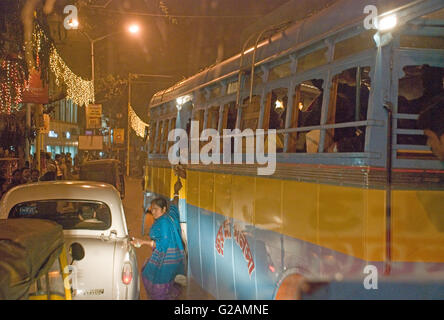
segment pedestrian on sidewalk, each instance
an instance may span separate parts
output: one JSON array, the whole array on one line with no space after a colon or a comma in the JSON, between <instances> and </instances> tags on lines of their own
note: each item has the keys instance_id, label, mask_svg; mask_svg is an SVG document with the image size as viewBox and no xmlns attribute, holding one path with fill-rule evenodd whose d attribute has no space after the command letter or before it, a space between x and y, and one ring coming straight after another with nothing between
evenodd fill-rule
<instances>
[{"instance_id":1,"label":"pedestrian on sidewalk","mask_svg":"<svg viewBox=\"0 0 444 320\"><path fill-rule=\"evenodd\" d=\"M38 169L32 169L31 172L31 182L38 182L40 177L40 173Z\"/></svg>"},{"instance_id":2,"label":"pedestrian on sidewalk","mask_svg":"<svg viewBox=\"0 0 444 320\"><path fill-rule=\"evenodd\" d=\"M174 281L176 276L180 274L184 274L185 253L180 231L179 212L178 207L179 191L183 187L179 177L174 187L174 197L170 204L163 198L157 198L152 200L150 208L148 210L153 216L155 220L150 230L149 234L150 240L135 239L131 242L136 248L146 244L151 247L153 251L151 256L144 265L142 269L142 277L145 288L149 297L153 300L173 300L178 298L181 293L181 286Z\"/></svg>"}]
</instances>

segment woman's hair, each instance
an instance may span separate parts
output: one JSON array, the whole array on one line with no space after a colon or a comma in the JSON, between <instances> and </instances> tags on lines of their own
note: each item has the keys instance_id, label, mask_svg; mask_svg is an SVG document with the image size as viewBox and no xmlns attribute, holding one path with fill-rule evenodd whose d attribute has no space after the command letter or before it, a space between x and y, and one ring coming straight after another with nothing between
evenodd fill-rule
<instances>
[{"instance_id":1,"label":"woman's hair","mask_svg":"<svg viewBox=\"0 0 444 320\"><path fill-rule=\"evenodd\" d=\"M160 197L153 199L151 202L151 204L154 204L161 208L161 209L166 208L168 211L168 202L165 198Z\"/></svg>"}]
</instances>

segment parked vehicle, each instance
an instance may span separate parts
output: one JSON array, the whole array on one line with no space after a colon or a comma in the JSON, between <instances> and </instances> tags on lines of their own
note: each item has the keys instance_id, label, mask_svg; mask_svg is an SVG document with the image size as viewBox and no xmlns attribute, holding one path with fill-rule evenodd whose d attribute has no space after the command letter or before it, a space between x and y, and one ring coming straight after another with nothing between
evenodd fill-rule
<instances>
[{"instance_id":1,"label":"parked vehicle","mask_svg":"<svg viewBox=\"0 0 444 320\"><path fill-rule=\"evenodd\" d=\"M63 227L65 238L65 245L70 251L70 267L72 271L71 277L73 290L73 299L138 299L140 288L136 255L134 249L130 244L125 216L121 199L117 190L110 185L98 182L70 181L52 181L18 186L10 190L4 197L0 207L0 219L13 219L30 218L47 219L58 223Z\"/></svg>"},{"instance_id":2,"label":"parked vehicle","mask_svg":"<svg viewBox=\"0 0 444 320\"><path fill-rule=\"evenodd\" d=\"M122 200L125 195L125 185L123 172L121 162L117 160L113 159L104 159L102 160L95 160L89 161L85 163L80 166L79 180L88 181L95 181L104 182L113 185L120 193Z\"/></svg>"},{"instance_id":3,"label":"parked vehicle","mask_svg":"<svg viewBox=\"0 0 444 320\"><path fill-rule=\"evenodd\" d=\"M63 228L54 222L37 219L14 219L12 220L0 220L0 300L7 300L71 300L71 295L69 277L69 268L67 268L67 256L64 244Z\"/></svg>"}]
</instances>

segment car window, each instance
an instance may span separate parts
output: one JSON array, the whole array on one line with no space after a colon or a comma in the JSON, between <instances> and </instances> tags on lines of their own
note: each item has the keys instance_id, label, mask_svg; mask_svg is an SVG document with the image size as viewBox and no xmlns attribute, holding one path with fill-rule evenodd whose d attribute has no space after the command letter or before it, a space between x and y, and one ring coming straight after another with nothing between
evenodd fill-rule
<instances>
[{"instance_id":1,"label":"car window","mask_svg":"<svg viewBox=\"0 0 444 320\"><path fill-rule=\"evenodd\" d=\"M111 213L109 207L104 203L95 201L75 200L46 200L25 202L15 205L11 210L9 214L9 218L34 218L51 220L60 224L66 230L78 229L99 230L107 230L111 225Z\"/></svg>"}]
</instances>

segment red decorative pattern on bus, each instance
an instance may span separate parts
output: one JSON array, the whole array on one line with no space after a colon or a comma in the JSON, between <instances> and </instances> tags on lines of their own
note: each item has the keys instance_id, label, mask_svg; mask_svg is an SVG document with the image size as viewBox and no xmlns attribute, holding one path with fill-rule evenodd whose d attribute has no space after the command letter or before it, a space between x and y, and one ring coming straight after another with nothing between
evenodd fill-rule
<instances>
[{"instance_id":1,"label":"red decorative pattern on bus","mask_svg":"<svg viewBox=\"0 0 444 320\"><path fill-rule=\"evenodd\" d=\"M245 235L244 231L238 230L235 224L233 227L234 231L234 240L241 250L243 254L244 258L247 263L249 275L251 275L255 268L253 257L250 249L248 241ZM225 220L220 226L216 237L215 244L216 250L222 257L224 254L224 245L225 239L231 239L233 234L231 229L231 225L229 220Z\"/></svg>"}]
</instances>

